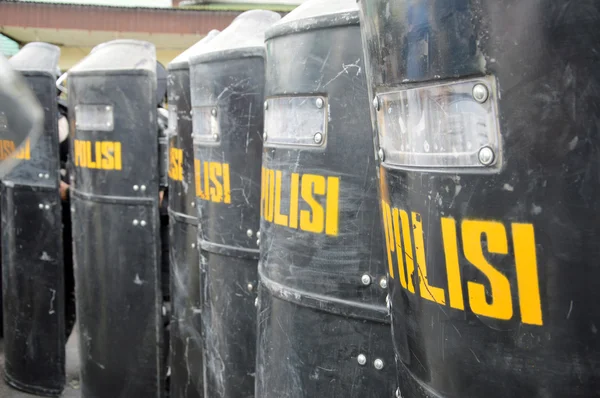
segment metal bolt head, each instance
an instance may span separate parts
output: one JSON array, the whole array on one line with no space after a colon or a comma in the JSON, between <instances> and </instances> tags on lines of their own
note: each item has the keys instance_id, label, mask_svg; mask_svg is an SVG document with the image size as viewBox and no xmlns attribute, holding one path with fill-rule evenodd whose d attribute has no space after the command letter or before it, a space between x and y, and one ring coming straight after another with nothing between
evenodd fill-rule
<instances>
[{"instance_id":1,"label":"metal bolt head","mask_svg":"<svg viewBox=\"0 0 600 398\"><path fill-rule=\"evenodd\" d=\"M47 210L50 209L50 205L47 204L43 207Z\"/></svg>"},{"instance_id":2,"label":"metal bolt head","mask_svg":"<svg viewBox=\"0 0 600 398\"><path fill-rule=\"evenodd\" d=\"M254 303L255 307L258 307L258 302L259 304L258 298L259 297L255 298L255 302Z\"/></svg>"},{"instance_id":3,"label":"metal bolt head","mask_svg":"<svg viewBox=\"0 0 600 398\"><path fill-rule=\"evenodd\" d=\"M39 173L38 176L39 178L43 178L43 173Z\"/></svg>"},{"instance_id":4,"label":"metal bolt head","mask_svg":"<svg viewBox=\"0 0 600 398\"><path fill-rule=\"evenodd\" d=\"M49 175L47 172L44 176L45 179L49 179Z\"/></svg>"},{"instance_id":5,"label":"metal bolt head","mask_svg":"<svg viewBox=\"0 0 600 398\"><path fill-rule=\"evenodd\" d=\"M364 354L360 354L357 356L357 360L358 364L362 366L366 364L367 360L366 356Z\"/></svg>"},{"instance_id":6,"label":"metal bolt head","mask_svg":"<svg viewBox=\"0 0 600 398\"><path fill-rule=\"evenodd\" d=\"M260 239L257 239L256 244L258 246L260 246Z\"/></svg>"},{"instance_id":7,"label":"metal bolt head","mask_svg":"<svg viewBox=\"0 0 600 398\"><path fill-rule=\"evenodd\" d=\"M373 106L376 111L379 111L380 109L380 102L378 97L375 97L373 100Z\"/></svg>"},{"instance_id":8,"label":"metal bolt head","mask_svg":"<svg viewBox=\"0 0 600 398\"><path fill-rule=\"evenodd\" d=\"M323 99L321 98L317 98L316 100L316 104L317 108L321 109L323 107L324 103Z\"/></svg>"},{"instance_id":9,"label":"metal bolt head","mask_svg":"<svg viewBox=\"0 0 600 398\"><path fill-rule=\"evenodd\" d=\"M195 207L196 205L196 203L195 202L191 202L191 207Z\"/></svg>"},{"instance_id":10,"label":"metal bolt head","mask_svg":"<svg viewBox=\"0 0 600 398\"><path fill-rule=\"evenodd\" d=\"M212 135L214 141L217 141L219 137L219 135L215 133L214 135L213 133L213 137Z\"/></svg>"},{"instance_id":11,"label":"metal bolt head","mask_svg":"<svg viewBox=\"0 0 600 398\"><path fill-rule=\"evenodd\" d=\"M259 230L256 234L257 238L260 238L261 234Z\"/></svg>"},{"instance_id":12,"label":"metal bolt head","mask_svg":"<svg viewBox=\"0 0 600 398\"><path fill-rule=\"evenodd\" d=\"M383 162L385 159L385 153L383 149L381 147L378 151L378 156L381 162Z\"/></svg>"},{"instance_id":13,"label":"metal bolt head","mask_svg":"<svg viewBox=\"0 0 600 398\"><path fill-rule=\"evenodd\" d=\"M323 135L319 132L314 135L314 142L318 144L320 144L321 143L323 139Z\"/></svg>"},{"instance_id":14,"label":"metal bolt head","mask_svg":"<svg viewBox=\"0 0 600 398\"><path fill-rule=\"evenodd\" d=\"M134 226L137 226L139 223L140 222L136 219L134 219L132 223Z\"/></svg>"},{"instance_id":15,"label":"metal bolt head","mask_svg":"<svg viewBox=\"0 0 600 398\"><path fill-rule=\"evenodd\" d=\"M133 188L134 191L138 191L139 190L139 186L138 185L134 185Z\"/></svg>"},{"instance_id":16,"label":"metal bolt head","mask_svg":"<svg viewBox=\"0 0 600 398\"><path fill-rule=\"evenodd\" d=\"M264 109L265 111L268 110L268 102L266 101L264 101Z\"/></svg>"},{"instance_id":17,"label":"metal bolt head","mask_svg":"<svg viewBox=\"0 0 600 398\"><path fill-rule=\"evenodd\" d=\"M384 365L384 361L378 358L374 360L373 364L376 369L379 370L383 369Z\"/></svg>"},{"instance_id":18,"label":"metal bolt head","mask_svg":"<svg viewBox=\"0 0 600 398\"><path fill-rule=\"evenodd\" d=\"M371 284L371 278L368 274L364 274L363 276L362 274L361 280L362 284L367 286Z\"/></svg>"},{"instance_id":19,"label":"metal bolt head","mask_svg":"<svg viewBox=\"0 0 600 398\"><path fill-rule=\"evenodd\" d=\"M481 164L486 165L486 166L490 165L494 162L495 158L495 155L493 150L489 146L485 146L480 149L478 153L478 158Z\"/></svg>"},{"instance_id":20,"label":"metal bolt head","mask_svg":"<svg viewBox=\"0 0 600 398\"><path fill-rule=\"evenodd\" d=\"M146 191L146 186L145 185L141 185L140 189L142 192Z\"/></svg>"},{"instance_id":21,"label":"metal bolt head","mask_svg":"<svg viewBox=\"0 0 600 398\"><path fill-rule=\"evenodd\" d=\"M106 111L110 111L110 106L106 106L105 109Z\"/></svg>"},{"instance_id":22,"label":"metal bolt head","mask_svg":"<svg viewBox=\"0 0 600 398\"><path fill-rule=\"evenodd\" d=\"M38 205L39 209L43 209L44 207L45 206L41 203Z\"/></svg>"},{"instance_id":23,"label":"metal bolt head","mask_svg":"<svg viewBox=\"0 0 600 398\"><path fill-rule=\"evenodd\" d=\"M214 107L211 111L211 115L214 116L218 115L217 114L217 111Z\"/></svg>"},{"instance_id":24,"label":"metal bolt head","mask_svg":"<svg viewBox=\"0 0 600 398\"><path fill-rule=\"evenodd\" d=\"M195 242L194 244L193 242L191 245L192 248L195 248L196 246Z\"/></svg>"},{"instance_id":25,"label":"metal bolt head","mask_svg":"<svg viewBox=\"0 0 600 398\"><path fill-rule=\"evenodd\" d=\"M146 224L146 221L142 220L140 223L140 224L143 228Z\"/></svg>"},{"instance_id":26,"label":"metal bolt head","mask_svg":"<svg viewBox=\"0 0 600 398\"><path fill-rule=\"evenodd\" d=\"M249 238L251 238L253 235L253 231L250 229L248 229L246 233Z\"/></svg>"},{"instance_id":27,"label":"metal bolt head","mask_svg":"<svg viewBox=\"0 0 600 398\"><path fill-rule=\"evenodd\" d=\"M487 88L484 84L478 83L473 88L472 93L473 97L477 102L482 103L486 102L489 96L489 92Z\"/></svg>"},{"instance_id":28,"label":"metal bolt head","mask_svg":"<svg viewBox=\"0 0 600 398\"><path fill-rule=\"evenodd\" d=\"M248 283L247 286L248 291L252 292L254 287L252 283Z\"/></svg>"},{"instance_id":29,"label":"metal bolt head","mask_svg":"<svg viewBox=\"0 0 600 398\"><path fill-rule=\"evenodd\" d=\"M385 276L380 279L379 284L382 289L386 289L388 287L387 278Z\"/></svg>"}]
</instances>

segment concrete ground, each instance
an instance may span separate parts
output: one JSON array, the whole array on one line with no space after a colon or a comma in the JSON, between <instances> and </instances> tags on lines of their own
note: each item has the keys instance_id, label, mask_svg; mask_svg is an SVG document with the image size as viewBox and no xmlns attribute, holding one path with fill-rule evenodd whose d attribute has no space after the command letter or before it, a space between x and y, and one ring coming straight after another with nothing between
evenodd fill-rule
<instances>
[{"instance_id":1,"label":"concrete ground","mask_svg":"<svg viewBox=\"0 0 600 398\"><path fill-rule=\"evenodd\" d=\"M79 334L78 336L77 329L76 327L67 343L66 352L66 364L67 382L63 393L60 397L64 398L80 398L79 367L79 360L77 351ZM0 398L36 398L37 396L24 393L13 389L6 384L3 377L4 371L4 341L0 339L0 376Z\"/></svg>"}]
</instances>

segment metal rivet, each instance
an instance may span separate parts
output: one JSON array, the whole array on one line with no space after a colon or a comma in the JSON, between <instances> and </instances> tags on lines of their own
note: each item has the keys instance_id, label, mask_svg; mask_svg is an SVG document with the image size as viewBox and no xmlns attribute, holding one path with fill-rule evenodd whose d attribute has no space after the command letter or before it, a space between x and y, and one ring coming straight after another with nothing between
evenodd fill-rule
<instances>
[{"instance_id":1,"label":"metal rivet","mask_svg":"<svg viewBox=\"0 0 600 398\"><path fill-rule=\"evenodd\" d=\"M387 281L387 277L382 277L379 282L380 287L384 289L386 289L388 285Z\"/></svg>"},{"instance_id":2,"label":"metal rivet","mask_svg":"<svg viewBox=\"0 0 600 398\"><path fill-rule=\"evenodd\" d=\"M267 134L265 131L263 134L263 141L265 141L266 143L267 139Z\"/></svg>"},{"instance_id":3,"label":"metal rivet","mask_svg":"<svg viewBox=\"0 0 600 398\"><path fill-rule=\"evenodd\" d=\"M384 361L378 358L374 360L373 364L376 369L379 370L383 369L384 365Z\"/></svg>"},{"instance_id":4,"label":"metal rivet","mask_svg":"<svg viewBox=\"0 0 600 398\"><path fill-rule=\"evenodd\" d=\"M139 186L138 185L134 185L133 188L134 191L138 191L139 190Z\"/></svg>"},{"instance_id":5,"label":"metal rivet","mask_svg":"<svg viewBox=\"0 0 600 398\"><path fill-rule=\"evenodd\" d=\"M214 141L217 141L219 137L219 135L215 133L214 135L213 133L213 137L212 135Z\"/></svg>"},{"instance_id":6,"label":"metal rivet","mask_svg":"<svg viewBox=\"0 0 600 398\"><path fill-rule=\"evenodd\" d=\"M253 231L250 229L248 229L246 233L249 238L253 236Z\"/></svg>"},{"instance_id":7,"label":"metal rivet","mask_svg":"<svg viewBox=\"0 0 600 398\"><path fill-rule=\"evenodd\" d=\"M142 220L140 223L140 224L142 227L146 225L146 221Z\"/></svg>"},{"instance_id":8,"label":"metal rivet","mask_svg":"<svg viewBox=\"0 0 600 398\"><path fill-rule=\"evenodd\" d=\"M43 173L39 173L38 176L39 178L43 178Z\"/></svg>"},{"instance_id":9,"label":"metal rivet","mask_svg":"<svg viewBox=\"0 0 600 398\"><path fill-rule=\"evenodd\" d=\"M395 394L396 398L400 398L402 397L401 392L399 387L398 387L395 392Z\"/></svg>"},{"instance_id":10,"label":"metal rivet","mask_svg":"<svg viewBox=\"0 0 600 398\"><path fill-rule=\"evenodd\" d=\"M195 202L191 202L191 207L195 207L196 206Z\"/></svg>"},{"instance_id":11,"label":"metal rivet","mask_svg":"<svg viewBox=\"0 0 600 398\"><path fill-rule=\"evenodd\" d=\"M385 159L385 153L383 149L384 148L380 148L378 151L378 155L381 162L383 162Z\"/></svg>"},{"instance_id":12,"label":"metal rivet","mask_svg":"<svg viewBox=\"0 0 600 398\"><path fill-rule=\"evenodd\" d=\"M491 147L485 146L480 149L478 154L478 158L481 164L486 165L491 165L494 161L495 156L493 151Z\"/></svg>"},{"instance_id":13,"label":"metal rivet","mask_svg":"<svg viewBox=\"0 0 600 398\"><path fill-rule=\"evenodd\" d=\"M44 176L45 179L49 179L49 175L47 172Z\"/></svg>"},{"instance_id":14,"label":"metal rivet","mask_svg":"<svg viewBox=\"0 0 600 398\"><path fill-rule=\"evenodd\" d=\"M266 101L264 101L264 109L265 111L268 110L268 102Z\"/></svg>"},{"instance_id":15,"label":"metal rivet","mask_svg":"<svg viewBox=\"0 0 600 398\"><path fill-rule=\"evenodd\" d=\"M256 234L257 238L260 238L261 234L259 230Z\"/></svg>"},{"instance_id":16,"label":"metal rivet","mask_svg":"<svg viewBox=\"0 0 600 398\"><path fill-rule=\"evenodd\" d=\"M145 185L141 185L140 189L141 189L142 192L146 191L146 186Z\"/></svg>"},{"instance_id":17,"label":"metal rivet","mask_svg":"<svg viewBox=\"0 0 600 398\"><path fill-rule=\"evenodd\" d=\"M473 88L472 93L473 97L476 101L480 103L484 103L488 99L489 95L489 92L487 88L484 84L478 83Z\"/></svg>"},{"instance_id":18,"label":"metal rivet","mask_svg":"<svg viewBox=\"0 0 600 398\"><path fill-rule=\"evenodd\" d=\"M256 244L258 246L260 246L260 239L257 239Z\"/></svg>"},{"instance_id":19,"label":"metal rivet","mask_svg":"<svg viewBox=\"0 0 600 398\"><path fill-rule=\"evenodd\" d=\"M50 209L50 205L47 204L43 207L47 210Z\"/></svg>"},{"instance_id":20,"label":"metal rivet","mask_svg":"<svg viewBox=\"0 0 600 398\"><path fill-rule=\"evenodd\" d=\"M321 109L323 107L324 103L323 99L321 98L317 98L316 100L316 104L317 108Z\"/></svg>"},{"instance_id":21,"label":"metal rivet","mask_svg":"<svg viewBox=\"0 0 600 398\"><path fill-rule=\"evenodd\" d=\"M360 354L357 356L357 360L358 364L362 366L366 364L367 360L366 356L364 354Z\"/></svg>"},{"instance_id":22,"label":"metal rivet","mask_svg":"<svg viewBox=\"0 0 600 398\"><path fill-rule=\"evenodd\" d=\"M214 116L218 115L217 114L217 111L214 107L211 111L211 115Z\"/></svg>"},{"instance_id":23,"label":"metal rivet","mask_svg":"<svg viewBox=\"0 0 600 398\"><path fill-rule=\"evenodd\" d=\"M38 205L39 209L43 209L44 207L45 206L41 203Z\"/></svg>"},{"instance_id":24,"label":"metal rivet","mask_svg":"<svg viewBox=\"0 0 600 398\"><path fill-rule=\"evenodd\" d=\"M193 115L193 110L190 110L189 114L192 115Z\"/></svg>"},{"instance_id":25,"label":"metal rivet","mask_svg":"<svg viewBox=\"0 0 600 398\"><path fill-rule=\"evenodd\" d=\"M75 212L75 207L73 206L71 206L71 212Z\"/></svg>"},{"instance_id":26,"label":"metal rivet","mask_svg":"<svg viewBox=\"0 0 600 398\"><path fill-rule=\"evenodd\" d=\"M321 143L323 139L323 135L319 132L317 132L314 136L314 142L318 144L320 144Z\"/></svg>"},{"instance_id":27,"label":"metal rivet","mask_svg":"<svg viewBox=\"0 0 600 398\"><path fill-rule=\"evenodd\" d=\"M191 245L192 248L195 248L196 246L195 242L194 244L193 242Z\"/></svg>"},{"instance_id":28,"label":"metal rivet","mask_svg":"<svg viewBox=\"0 0 600 398\"><path fill-rule=\"evenodd\" d=\"M367 274L363 274L361 278L361 281L363 285L370 285L371 283L371 277Z\"/></svg>"},{"instance_id":29,"label":"metal rivet","mask_svg":"<svg viewBox=\"0 0 600 398\"><path fill-rule=\"evenodd\" d=\"M248 283L247 286L248 291L252 292L254 287L252 283Z\"/></svg>"},{"instance_id":30,"label":"metal rivet","mask_svg":"<svg viewBox=\"0 0 600 398\"><path fill-rule=\"evenodd\" d=\"M375 97L373 100L373 106L377 112L378 111L380 110L380 102L378 97Z\"/></svg>"},{"instance_id":31,"label":"metal rivet","mask_svg":"<svg viewBox=\"0 0 600 398\"><path fill-rule=\"evenodd\" d=\"M255 302L254 303L255 307L258 307L258 298L259 297L255 298Z\"/></svg>"},{"instance_id":32,"label":"metal rivet","mask_svg":"<svg viewBox=\"0 0 600 398\"><path fill-rule=\"evenodd\" d=\"M134 219L133 222L132 222L134 226L137 226L139 223L140 222L136 219Z\"/></svg>"},{"instance_id":33,"label":"metal rivet","mask_svg":"<svg viewBox=\"0 0 600 398\"><path fill-rule=\"evenodd\" d=\"M105 109L106 111L110 111L110 106L106 106Z\"/></svg>"}]
</instances>

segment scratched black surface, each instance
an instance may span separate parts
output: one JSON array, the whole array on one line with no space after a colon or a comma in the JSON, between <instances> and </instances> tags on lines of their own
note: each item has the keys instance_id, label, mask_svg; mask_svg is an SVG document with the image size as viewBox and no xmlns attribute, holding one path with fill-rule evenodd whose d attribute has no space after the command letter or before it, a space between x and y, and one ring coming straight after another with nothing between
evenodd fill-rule
<instances>
[{"instance_id":1,"label":"scratched black surface","mask_svg":"<svg viewBox=\"0 0 600 398\"><path fill-rule=\"evenodd\" d=\"M404 291L397 282L391 284L393 331L402 397L587 397L600 395L600 343L597 335L600 318L597 283L600 225L597 196L600 162L598 156L600 94L599 43L600 2L594 1L519 1L455 0L446 2L361 0L363 29L368 54L367 72L377 93L462 77L490 75L497 78L500 132L503 140L503 164L499 173L486 175L458 172L446 174L394 169L384 165L381 170L383 199L398 209L421 212L430 284L447 289L439 220L442 215L459 220L470 218L501 221L509 232L511 221L534 224L544 326L525 325L519 321L512 244L508 256L486 256L511 283L515 315L507 322L474 315L467 303L465 312L434 304ZM459 259L465 293L468 280L488 285L487 279L460 255Z\"/></svg>"}]
</instances>

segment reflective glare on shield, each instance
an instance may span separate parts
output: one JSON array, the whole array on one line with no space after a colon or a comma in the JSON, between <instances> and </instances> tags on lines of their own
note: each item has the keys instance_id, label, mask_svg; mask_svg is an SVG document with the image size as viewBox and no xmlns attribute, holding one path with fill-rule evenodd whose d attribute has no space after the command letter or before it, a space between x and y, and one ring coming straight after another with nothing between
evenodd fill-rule
<instances>
[{"instance_id":1,"label":"reflective glare on shield","mask_svg":"<svg viewBox=\"0 0 600 398\"><path fill-rule=\"evenodd\" d=\"M39 103L18 73L13 70L5 58L0 54L0 177L2 177L12 169L20 160L12 155L28 140L29 145L35 142L42 131L43 123L43 112Z\"/></svg>"},{"instance_id":2,"label":"reflective glare on shield","mask_svg":"<svg viewBox=\"0 0 600 398\"><path fill-rule=\"evenodd\" d=\"M376 114L381 126L379 130L381 146L386 155L385 162L391 166L406 167L438 167L447 168L499 166L500 154L500 142L497 121L495 99L484 97L481 93L481 87L493 86L493 80L486 79L486 83L467 81L404 90L379 95L378 99L382 105Z\"/></svg>"}]
</instances>

